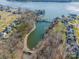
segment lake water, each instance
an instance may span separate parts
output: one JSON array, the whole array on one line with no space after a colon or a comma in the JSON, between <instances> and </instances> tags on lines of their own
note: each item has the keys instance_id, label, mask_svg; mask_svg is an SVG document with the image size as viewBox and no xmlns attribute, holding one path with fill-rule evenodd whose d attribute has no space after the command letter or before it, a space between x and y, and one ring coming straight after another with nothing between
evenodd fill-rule
<instances>
[{"instance_id":1,"label":"lake water","mask_svg":"<svg viewBox=\"0 0 79 59\"><path fill-rule=\"evenodd\" d=\"M64 14L64 15L68 15L70 13L78 14L79 16L79 3L77 2L75 2L71 3L73 2L69 3L63 3L49 2L11 2L4 0L0 0L0 4L6 5L14 7L18 7L27 8L32 10L41 9L45 9L46 13L45 16L46 20L52 21L54 17L55 19L56 16L60 16ZM40 22L42 23L37 23L36 26L36 30L34 32L33 31L29 37L28 41L28 45L30 49L31 48L35 47L40 40L41 40L43 35L45 31L48 27L50 24L51 23Z\"/></svg>"}]
</instances>

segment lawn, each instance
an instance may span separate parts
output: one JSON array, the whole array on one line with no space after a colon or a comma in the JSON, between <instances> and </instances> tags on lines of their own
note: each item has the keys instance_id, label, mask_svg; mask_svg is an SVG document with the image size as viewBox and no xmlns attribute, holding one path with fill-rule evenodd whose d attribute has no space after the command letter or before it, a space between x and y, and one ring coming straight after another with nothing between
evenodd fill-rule
<instances>
[{"instance_id":1,"label":"lawn","mask_svg":"<svg viewBox=\"0 0 79 59\"><path fill-rule=\"evenodd\" d=\"M12 14L12 12L0 11L0 32L1 32L7 27L15 20L17 20L15 19L19 17L19 16L15 14Z\"/></svg>"}]
</instances>

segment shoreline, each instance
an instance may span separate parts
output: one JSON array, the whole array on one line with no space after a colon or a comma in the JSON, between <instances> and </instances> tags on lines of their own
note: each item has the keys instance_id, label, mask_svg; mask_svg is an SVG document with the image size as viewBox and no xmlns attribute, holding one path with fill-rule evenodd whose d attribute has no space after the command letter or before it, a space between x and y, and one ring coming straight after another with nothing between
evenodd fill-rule
<instances>
[{"instance_id":1,"label":"shoreline","mask_svg":"<svg viewBox=\"0 0 79 59\"><path fill-rule=\"evenodd\" d=\"M31 31L27 34L26 35L24 39L24 46L23 51L32 53L35 52L28 48L27 42L28 38L28 37L36 28L35 22L34 21L34 26Z\"/></svg>"}]
</instances>

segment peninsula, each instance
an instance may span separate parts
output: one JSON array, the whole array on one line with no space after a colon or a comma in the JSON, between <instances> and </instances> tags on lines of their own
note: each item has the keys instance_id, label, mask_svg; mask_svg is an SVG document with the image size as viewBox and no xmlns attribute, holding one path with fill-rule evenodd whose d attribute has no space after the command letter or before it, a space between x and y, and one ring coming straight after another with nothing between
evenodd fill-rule
<instances>
[{"instance_id":1,"label":"peninsula","mask_svg":"<svg viewBox=\"0 0 79 59\"><path fill-rule=\"evenodd\" d=\"M36 20L38 17L35 12L32 11L27 9L19 8L13 8L9 6L0 5L0 59L22 59L23 57L23 51L25 51L25 46L27 47L27 42L24 42L28 40L23 38L27 38L27 34L28 36L30 31L31 34L31 31L34 27L34 25L36 21ZM29 48L26 48L27 49Z\"/></svg>"}]
</instances>

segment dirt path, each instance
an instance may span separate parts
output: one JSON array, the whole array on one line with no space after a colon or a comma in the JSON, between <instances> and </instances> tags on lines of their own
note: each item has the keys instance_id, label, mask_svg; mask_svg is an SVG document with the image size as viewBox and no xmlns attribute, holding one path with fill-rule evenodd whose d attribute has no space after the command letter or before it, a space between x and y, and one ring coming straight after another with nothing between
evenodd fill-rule
<instances>
[{"instance_id":1,"label":"dirt path","mask_svg":"<svg viewBox=\"0 0 79 59\"><path fill-rule=\"evenodd\" d=\"M24 46L23 51L28 52L34 53L33 52L35 51L30 50L27 45L28 36L36 29L35 21L34 23L34 26L32 30L25 36L24 41Z\"/></svg>"}]
</instances>

